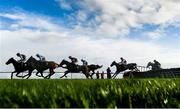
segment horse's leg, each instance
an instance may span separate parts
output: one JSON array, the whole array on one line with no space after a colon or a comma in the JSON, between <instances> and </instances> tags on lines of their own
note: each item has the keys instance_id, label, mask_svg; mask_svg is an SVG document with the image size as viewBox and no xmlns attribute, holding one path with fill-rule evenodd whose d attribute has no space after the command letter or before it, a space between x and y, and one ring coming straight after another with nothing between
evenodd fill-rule
<instances>
[{"instance_id":1,"label":"horse's leg","mask_svg":"<svg viewBox=\"0 0 180 109\"><path fill-rule=\"evenodd\" d=\"M94 69L92 72L94 72L90 75L93 76L95 73Z\"/></svg>"},{"instance_id":2,"label":"horse's leg","mask_svg":"<svg viewBox=\"0 0 180 109\"><path fill-rule=\"evenodd\" d=\"M115 79L118 74L118 73L112 78Z\"/></svg>"},{"instance_id":3,"label":"horse's leg","mask_svg":"<svg viewBox=\"0 0 180 109\"><path fill-rule=\"evenodd\" d=\"M52 70L52 73L49 78L54 74L56 73L54 72L56 71Z\"/></svg>"},{"instance_id":4,"label":"horse's leg","mask_svg":"<svg viewBox=\"0 0 180 109\"><path fill-rule=\"evenodd\" d=\"M29 72L26 76L28 77L25 79L27 79L32 75L32 71L34 70L29 70ZM28 75L29 76L27 76L27 75Z\"/></svg>"},{"instance_id":5,"label":"horse's leg","mask_svg":"<svg viewBox=\"0 0 180 109\"><path fill-rule=\"evenodd\" d=\"M86 78L89 79L89 75L87 74L85 74Z\"/></svg>"},{"instance_id":6,"label":"horse's leg","mask_svg":"<svg viewBox=\"0 0 180 109\"><path fill-rule=\"evenodd\" d=\"M17 72L15 71L14 70L11 74L11 79L13 79L13 73Z\"/></svg>"},{"instance_id":7,"label":"horse's leg","mask_svg":"<svg viewBox=\"0 0 180 109\"><path fill-rule=\"evenodd\" d=\"M55 72L54 73L53 69L49 69L50 73L50 74L43 78L51 79L50 78Z\"/></svg>"},{"instance_id":8,"label":"horse's leg","mask_svg":"<svg viewBox=\"0 0 180 109\"><path fill-rule=\"evenodd\" d=\"M93 72L90 76L91 78L92 80L93 78L93 76L95 73L94 69L92 72ZM90 72L88 73L90 74Z\"/></svg>"},{"instance_id":9,"label":"horse's leg","mask_svg":"<svg viewBox=\"0 0 180 109\"><path fill-rule=\"evenodd\" d=\"M23 76L19 76L19 74L22 72L17 72L16 76L18 77L22 77L23 79Z\"/></svg>"},{"instance_id":10,"label":"horse's leg","mask_svg":"<svg viewBox=\"0 0 180 109\"><path fill-rule=\"evenodd\" d=\"M120 73L116 72L115 73L112 77L114 80L115 78L115 77Z\"/></svg>"},{"instance_id":11,"label":"horse's leg","mask_svg":"<svg viewBox=\"0 0 180 109\"><path fill-rule=\"evenodd\" d=\"M62 78L68 74L69 72L70 71L65 71L63 76L59 77Z\"/></svg>"},{"instance_id":12,"label":"horse's leg","mask_svg":"<svg viewBox=\"0 0 180 109\"><path fill-rule=\"evenodd\" d=\"M37 71L36 76L41 77L43 77L41 75L37 75L41 72Z\"/></svg>"},{"instance_id":13,"label":"horse's leg","mask_svg":"<svg viewBox=\"0 0 180 109\"><path fill-rule=\"evenodd\" d=\"M40 71L41 77L45 77L43 75L43 71Z\"/></svg>"},{"instance_id":14,"label":"horse's leg","mask_svg":"<svg viewBox=\"0 0 180 109\"><path fill-rule=\"evenodd\" d=\"M116 74L118 72L115 72L112 77L113 78Z\"/></svg>"},{"instance_id":15,"label":"horse's leg","mask_svg":"<svg viewBox=\"0 0 180 109\"><path fill-rule=\"evenodd\" d=\"M140 72L140 71L136 66L135 70L138 72Z\"/></svg>"}]
</instances>

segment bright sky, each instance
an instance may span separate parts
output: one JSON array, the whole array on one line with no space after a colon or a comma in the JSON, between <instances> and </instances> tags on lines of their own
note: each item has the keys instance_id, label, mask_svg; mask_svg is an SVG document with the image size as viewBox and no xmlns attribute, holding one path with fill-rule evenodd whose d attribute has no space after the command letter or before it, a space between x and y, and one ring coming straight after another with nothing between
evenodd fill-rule
<instances>
[{"instance_id":1,"label":"bright sky","mask_svg":"<svg viewBox=\"0 0 180 109\"><path fill-rule=\"evenodd\" d=\"M124 57L128 63L135 62L139 65L145 66L149 61L158 60L164 68L175 67L180 67L180 0L0 0L0 71L12 71L13 69L12 65L7 66L5 63L11 56L17 59L16 54L18 52L25 54L29 57L38 53L46 57L47 60L52 60L58 63L60 63L62 59L68 59L69 54L79 59L79 64L81 64L80 59L84 59L90 63L99 64L103 64L103 70L107 68L113 60L120 61L120 57Z\"/></svg>"}]
</instances>

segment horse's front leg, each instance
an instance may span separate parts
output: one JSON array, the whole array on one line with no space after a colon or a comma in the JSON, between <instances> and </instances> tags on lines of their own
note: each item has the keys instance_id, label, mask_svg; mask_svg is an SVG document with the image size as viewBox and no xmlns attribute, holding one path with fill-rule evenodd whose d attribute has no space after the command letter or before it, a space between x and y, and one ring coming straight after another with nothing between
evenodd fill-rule
<instances>
[{"instance_id":1,"label":"horse's front leg","mask_svg":"<svg viewBox=\"0 0 180 109\"><path fill-rule=\"evenodd\" d=\"M69 72L70 71L65 71L63 76L59 77L62 78L65 76L68 77L66 76Z\"/></svg>"},{"instance_id":2,"label":"horse's front leg","mask_svg":"<svg viewBox=\"0 0 180 109\"><path fill-rule=\"evenodd\" d=\"M16 76L18 77L22 77L23 79L23 76L19 76L19 74L22 72L17 72Z\"/></svg>"},{"instance_id":3,"label":"horse's front leg","mask_svg":"<svg viewBox=\"0 0 180 109\"><path fill-rule=\"evenodd\" d=\"M95 71L91 71L94 72L90 75L93 76L95 73Z\"/></svg>"},{"instance_id":4,"label":"horse's front leg","mask_svg":"<svg viewBox=\"0 0 180 109\"><path fill-rule=\"evenodd\" d=\"M27 76L26 80L27 79L32 75L32 70L30 70L28 74L23 77L23 78Z\"/></svg>"},{"instance_id":5,"label":"horse's front leg","mask_svg":"<svg viewBox=\"0 0 180 109\"><path fill-rule=\"evenodd\" d=\"M11 79L13 79L13 73L17 72L15 71L14 70L11 74Z\"/></svg>"},{"instance_id":6,"label":"horse's front leg","mask_svg":"<svg viewBox=\"0 0 180 109\"><path fill-rule=\"evenodd\" d=\"M118 72L115 72L112 77L113 78L117 73Z\"/></svg>"},{"instance_id":7,"label":"horse's front leg","mask_svg":"<svg viewBox=\"0 0 180 109\"><path fill-rule=\"evenodd\" d=\"M87 74L85 74L86 78L89 79L89 75Z\"/></svg>"},{"instance_id":8,"label":"horse's front leg","mask_svg":"<svg viewBox=\"0 0 180 109\"><path fill-rule=\"evenodd\" d=\"M112 78L115 79L118 74L117 72L116 75Z\"/></svg>"},{"instance_id":9,"label":"horse's front leg","mask_svg":"<svg viewBox=\"0 0 180 109\"><path fill-rule=\"evenodd\" d=\"M41 75L37 75L41 72L37 71L36 76L41 77L43 76Z\"/></svg>"}]
</instances>

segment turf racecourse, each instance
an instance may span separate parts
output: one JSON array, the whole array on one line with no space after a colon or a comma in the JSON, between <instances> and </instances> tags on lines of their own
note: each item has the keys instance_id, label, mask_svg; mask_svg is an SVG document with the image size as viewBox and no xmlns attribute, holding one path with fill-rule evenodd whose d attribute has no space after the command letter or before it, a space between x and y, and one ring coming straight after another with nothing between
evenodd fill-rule
<instances>
[{"instance_id":1,"label":"turf racecourse","mask_svg":"<svg viewBox=\"0 0 180 109\"><path fill-rule=\"evenodd\" d=\"M24 80L16 79L12 80L8 79L0 79L0 108L7 107L14 107L12 108L19 107L48 107L46 108L54 107L52 108L61 107L66 107L64 108L72 107L81 108L85 107L96 108L111 107L109 108L118 107L125 108L134 107L132 108L139 107L159 107L157 108L164 107L169 107L180 108L180 78L175 78L171 79L165 78L167 79L126 79L104 80L79 80L81 79L73 80L62 80L58 79L46 80L37 80L39 79L33 80L34 79L28 80Z\"/></svg>"}]
</instances>

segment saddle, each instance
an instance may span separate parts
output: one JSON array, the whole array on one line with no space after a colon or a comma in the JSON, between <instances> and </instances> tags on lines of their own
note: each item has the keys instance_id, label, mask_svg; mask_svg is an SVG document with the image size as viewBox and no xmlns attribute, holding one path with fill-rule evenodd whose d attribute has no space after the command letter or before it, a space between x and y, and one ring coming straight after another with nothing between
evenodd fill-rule
<instances>
[{"instance_id":1,"label":"saddle","mask_svg":"<svg viewBox=\"0 0 180 109\"><path fill-rule=\"evenodd\" d=\"M22 68L27 66L27 64L23 62L19 62L19 64L20 64Z\"/></svg>"}]
</instances>

